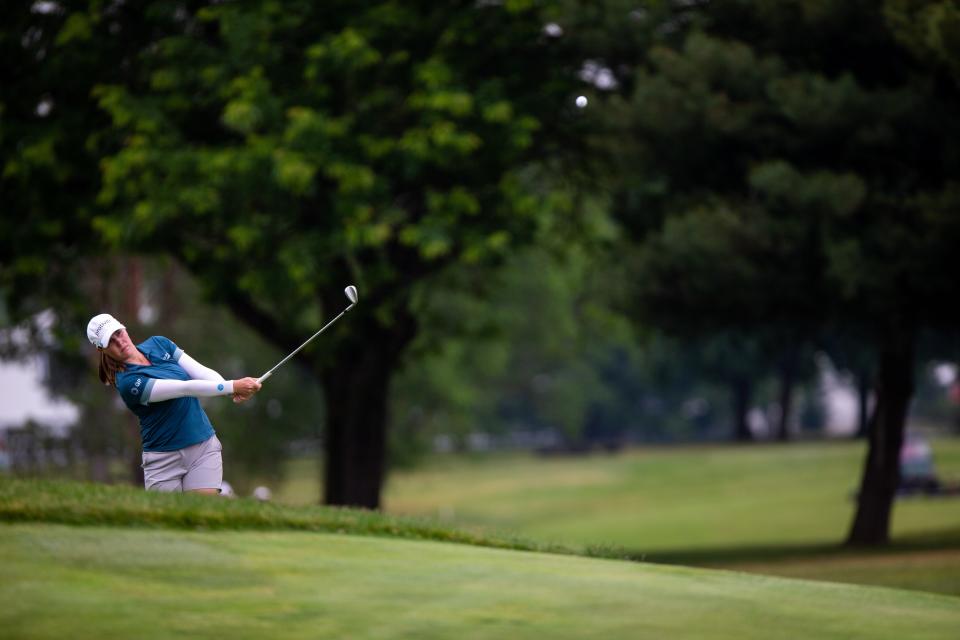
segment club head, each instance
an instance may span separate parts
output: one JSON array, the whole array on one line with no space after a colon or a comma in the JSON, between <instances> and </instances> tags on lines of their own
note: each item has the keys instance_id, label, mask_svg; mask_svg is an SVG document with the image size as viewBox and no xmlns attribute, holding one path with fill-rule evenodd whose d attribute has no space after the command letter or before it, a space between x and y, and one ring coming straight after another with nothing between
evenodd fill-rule
<instances>
[{"instance_id":1,"label":"club head","mask_svg":"<svg viewBox=\"0 0 960 640\"><path fill-rule=\"evenodd\" d=\"M346 296L352 304L357 304L358 296L356 287L352 285L348 285L344 291Z\"/></svg>"}]
</instances>

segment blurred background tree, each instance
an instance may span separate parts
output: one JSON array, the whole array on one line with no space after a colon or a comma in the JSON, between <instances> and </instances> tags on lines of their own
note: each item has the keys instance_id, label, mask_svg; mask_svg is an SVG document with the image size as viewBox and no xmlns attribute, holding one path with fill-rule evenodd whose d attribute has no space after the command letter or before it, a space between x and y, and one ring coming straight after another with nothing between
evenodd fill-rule
<instances>
[{"instance_id":1,"label":"blurred background tree","mask_svg":"<svg viewBox=\"0 0 960 640\"><path fill-rule=\"evenodd\" d=\"M867 336L877 354L877 400L856 515L848 540L852 544L877 544L888 540L890 509L898 483L899 454L909 402L913 393L917 335L922 326L956 326L950 248L958 241L956 134L957 87L940 65L925 65L897 39L918 3L853 2L838 4L797 1L774 4L748 1L700 5L686 12L682 27L644 53L633 91L612 104L623 127L612 129L619 140L628 131L633 144L622 148L638 176L624 182L616 211L635 241L638 318L671 331L709 332L729 327L752 331L775 328L788 346L820 339L824 328L834 322Z\"/></svg>"}]
</instances>

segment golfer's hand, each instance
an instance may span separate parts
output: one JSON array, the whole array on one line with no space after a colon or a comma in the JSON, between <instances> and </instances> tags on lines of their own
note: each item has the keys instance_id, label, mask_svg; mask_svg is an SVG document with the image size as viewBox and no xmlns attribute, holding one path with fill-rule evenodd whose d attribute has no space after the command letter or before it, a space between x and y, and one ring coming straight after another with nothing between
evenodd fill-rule
<instances>
[{"instance_id":1,"label":"golfer's hand","mask_svg":"<svg viewBox=\"0 0 960 640\"><path fill-rule=\"evenodd\" d=\"M233 400L236 403L241 403L247 400L260 390L262 385L258 382L256 378L248 377L239 379L233 381L233 391L234 389Z\"/></svg>"}]
</instances>

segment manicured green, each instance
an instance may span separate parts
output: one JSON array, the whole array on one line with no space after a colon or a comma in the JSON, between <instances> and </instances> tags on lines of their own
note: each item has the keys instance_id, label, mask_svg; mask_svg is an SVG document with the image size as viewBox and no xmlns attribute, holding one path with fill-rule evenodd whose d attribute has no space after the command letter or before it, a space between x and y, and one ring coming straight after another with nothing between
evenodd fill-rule
<instances>
[{"instance_id":1,"label":"manicured green","mask_svg":"<svg viewBox=\"0 0 960 640\"><path fill-rule=\"evenodd\" d=\"M0 527L0 626L7 637L54 638L397 638L736 638L953 638L960 625L960 600L932 594L781 579L751 575L430 542L285 531L197 531L9 523Z\"/></svg>"}]
</instances>

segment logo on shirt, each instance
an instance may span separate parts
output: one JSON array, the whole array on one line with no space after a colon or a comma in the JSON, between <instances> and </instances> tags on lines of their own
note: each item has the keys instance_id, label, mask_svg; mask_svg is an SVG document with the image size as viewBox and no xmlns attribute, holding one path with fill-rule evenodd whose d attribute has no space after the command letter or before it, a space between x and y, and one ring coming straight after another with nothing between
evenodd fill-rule
<instances>
[{"instance_id":1,"label":"logo on shirt","mask_svg":"<svg viewBox=\"0 0 960 640\"><path fill-rule=\"evenodd\" d=\"M171 357L172 356L168 353L164 353L162 359L165 360L165 361L170 359Z\"/></svg>"},{"instance_id":2,"label":"logo on shirt","mask_svg":"<svg viewBox=\"0 0 960 640\"><path fill-rule=\"evenodd\" d=\"M131 389L131 394L135 396L139 394L140 390L139 387L141 386L142 382L142 378L138 377L133 386Z\"/></svg>"},{"instance_id":3,"label":"logo on shirt","mask_svg":"<svg viewBox=\"0 0 960 640\"><path fill-rule=\"evenodd\" d=\"M218 391L223 391L224 389L224 385L222 384L218 384L218 388L217 386Z\"/></svg>"}]
</instances>

